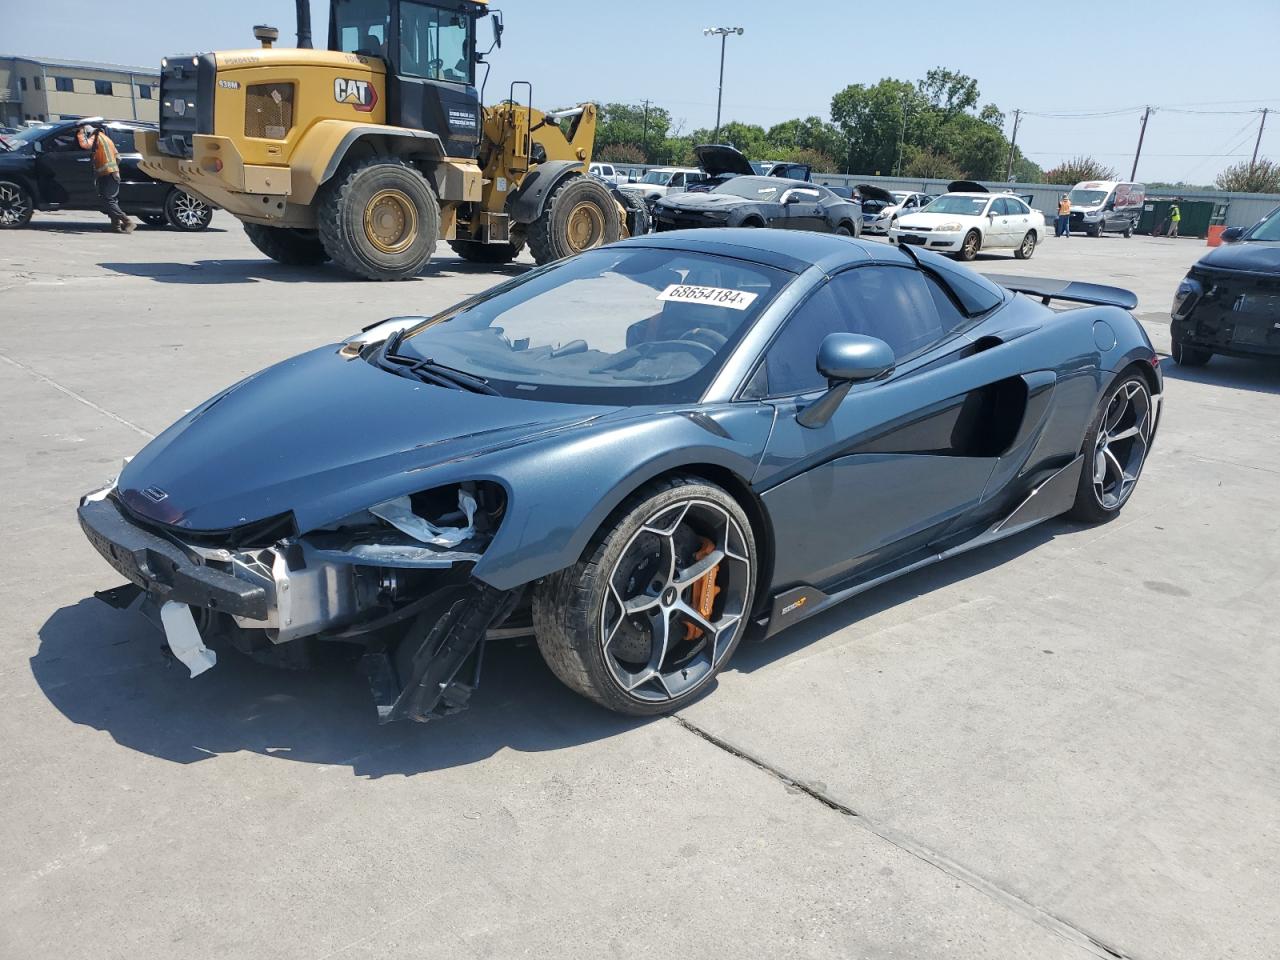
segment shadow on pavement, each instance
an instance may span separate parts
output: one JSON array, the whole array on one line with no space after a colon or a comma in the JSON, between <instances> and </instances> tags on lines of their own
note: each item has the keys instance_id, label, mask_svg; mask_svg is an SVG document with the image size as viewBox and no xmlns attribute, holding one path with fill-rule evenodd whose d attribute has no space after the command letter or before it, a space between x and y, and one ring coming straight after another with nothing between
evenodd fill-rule
<instances>
[{"instance_id":1,"label":"shadow on pavement","mask_svg":"<svg viewBox=\"0 0 1280 960\"><path fill-rule=\"evenodd\" d=\"M744 642L736 652L728 669L748 673L778 662L818 641L859 621L1004 564L1049 542L1057 537L1083 528L1062 520L1051 520L1022 533L946 560L869 590L764 641ZM924 645L930 642L928 635L922 635L918 641Z\"/></svg>"},{"instance_id":2,"label":"shadow on pavement","mask_svg":"<svg viewBox=\"0 0 1280 960\"><path fill-rule=\"evenodd\" d=\"M265 281L293 283L303 282L356 283L372 282L353 276L330 264L312 267L288 266L263 258L246 260L198 260L187 262L101 262L99 267L124 275L166 283L207 285L214 284L255 283ZM471 263L460 259L447 257L429 262L416 279L472 275L488 275L498 279L518 276L532 267L525 264L492 265Z\"/></svg>"},{"instance_id":3,"label":"shadow on pavement","mask_svg":"<svg viewBox=\"0 0 1280 960\"><path fill-rule=\"evenodd\" d=\"M1207 365L1200 367L1185 367L1171 361L1162 362L1161 369L1166 379L1280 395L1280 363L1273 359L1261 358L1255 360L1218 356L1214 356Z\"/></svg>"},{"instance_id":4,"label":"shadow on pavement","mask_svg":"<svg viewBox=\"0 0 1280 960\"><path fill-rule=\"evenodd\" d=\"M110 222L103 213L100 218L80 220L46 220L35 217L23 230L63 234L112 234ZM195 235L202 233L226 233L224 228L212 226L194 233L173 229L167 226L154 226L143 222L135 215L130 215L137 225L137 231L149 233L170 233L176 236Z\"/></svg>"},{"instance_id":5,"label":"shadow on pavement","mask_svg":"<svg viewBox=\"0 0 1280 960\"><path fill-rule=\"evenodd\" d=\"M70 720L110 734L119 745L175 763L193 763L222 754L243 751L308 763L349 767L356 776L410 775L479 762L504 749L532 752L557 749L618 735L647 721L606 712L563 687L546 668L533 643L496 642L487 650L480 687L467 711L426 725L409 722L378 726L369 689L354 663L338 663L298 673L262 665L232 650L218 650L218 665L195 679L160 650L164 637L138 613L117 611L91 597L56 611L41 628L39 649L30 662L34 678L54 706Z\"/></svg>"}]
</instances>

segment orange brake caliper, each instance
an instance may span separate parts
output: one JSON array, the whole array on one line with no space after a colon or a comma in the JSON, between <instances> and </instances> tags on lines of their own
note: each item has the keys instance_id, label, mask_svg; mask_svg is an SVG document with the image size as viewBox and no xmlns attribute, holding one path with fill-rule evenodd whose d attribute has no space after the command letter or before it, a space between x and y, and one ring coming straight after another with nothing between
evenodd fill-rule
<instances>
[{"instance_id":1,"label":"orange brake caliper","mask_svg":"<svg viewBox=\"0 0 1280 960\"><path fill-rule=\"evenodd\" d=\"M694 607L705 620L710 621L715 600L721 589L716 583L719 567L718 562L693 584L690 592ZM714 551L714 544L708 538L702 538L702 542L695 556L695 560L702 560ZM686 622L686 641L691 641L702 636L704 631L692 623Z\"/></svg>"}]
</instances>

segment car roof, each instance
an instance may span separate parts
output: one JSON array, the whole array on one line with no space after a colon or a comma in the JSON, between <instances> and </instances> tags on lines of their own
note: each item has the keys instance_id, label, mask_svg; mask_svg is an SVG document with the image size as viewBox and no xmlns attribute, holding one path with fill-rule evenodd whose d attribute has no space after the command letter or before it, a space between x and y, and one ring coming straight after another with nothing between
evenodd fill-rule
<instances>
[{"instance_id":1,"label":"car roof","mask_svg":"<svg viewBox=\"0 0 1280 960\"><path fill-rule=\"evenodd\" d=\"M638 236L619 242L623 245L685 250L737 258L777 267L798 274L814 267L829 271L848 265L871 262L911 263L911 257L892 246L840 235L805 231L741 228L703 228Z\"/></svg>"}]
</instances>

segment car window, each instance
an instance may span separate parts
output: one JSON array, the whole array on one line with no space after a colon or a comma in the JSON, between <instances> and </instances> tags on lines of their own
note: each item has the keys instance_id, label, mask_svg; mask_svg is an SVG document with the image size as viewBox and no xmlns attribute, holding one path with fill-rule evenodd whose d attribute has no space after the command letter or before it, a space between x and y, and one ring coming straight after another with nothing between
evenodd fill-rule
<instances>
[{"instance_id":1,"label":"car window","mask_svg":"<svg viewBox=\"0 0 1280 960\"><path fill-rule=\"evenodd\" d=\"M109 135L120 153L136 151L134 133L136 132L131 128L126 128L108 127L107 130Z\"/></svg>"},{"instance_id":2,"label":"car window","mask_svg":"<svg viewBox=\"0 0 1280 960\"><path fill-rule=\"evenodd\" d=\"M784 197L783 202L789 197L797 198L797 202L807 203L817 202L820 198L820 194L815 190L809 189L797 189L789 190Z\"/></svg>"},{"instance_id":3,"label":"car window","mask_svg":"<svg viewBox=\"0 0 1280 960\"><path fill-rule=\"evenodd\" d=\"M45 139L42 144L45 150L51 152L63 152L81 149L77 142L77 128L71 127Z\"/></svg>"},{"instance_id":4,"label":"car window","mask_svg":"<svg viewBox=\"0 0 1280 960\"><path fill-rule=\"evenodd\" d=\"M941 342L966 321L949 297L933 280L914 268L876 265L854 269L839 274L809 297L789 318L765 356L770 395L785 396L824 388L826 382L815 367L820 342L830 333L845 332L877 337L890 344L899 363Z\"/></svg>"}]
</instances>

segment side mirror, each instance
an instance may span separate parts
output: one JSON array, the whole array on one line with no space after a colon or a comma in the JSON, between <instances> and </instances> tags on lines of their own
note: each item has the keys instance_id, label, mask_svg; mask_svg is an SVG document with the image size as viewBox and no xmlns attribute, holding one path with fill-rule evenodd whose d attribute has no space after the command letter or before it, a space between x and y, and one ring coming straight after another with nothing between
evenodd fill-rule
<instances>
[{"instance_id":1,"label":"side mirror","mask_svg":"<svg viewBox=\"0 0 1280 960\"><path fill-rule=\"evenodd\" d=\"M797 420L805 428L819 428L827 423L854 383L874 380L887 375L895 368L896 360L893 350L886 342L877 338L857 334L833 333L824 338L820 346L817 359L817 371L828 379L828 392L798 414Z\"/></svg>"},{"instance_id":2,"label":"side mirror","mask_svg":"<svg viewBox=\"0 0 1280 960\"><path fill-rule=\"evenodd\" d=\"M792 205L800 203L802 199L798 194L792 193L793 194L788 194L784 202L784 205Z\"/></svg>"},{"instance_id":3,"label":"side mirror","mask_svg":"<svg viewBox=\"0 0 1280 960\"><path fill-rule=\"evenodd\" d=\"M1239 242L1242 238L1244 233L1244 229L1239 227L1230 227L1223 231L1221 235L1221 240L1225 243L1232 243Z\"/></svg>"},{"instance_id":4,"label":"side mirror","mask_svg":"<svg viewBox=\"0 0 1280 960\"><path fill-rule=\"evenodd\" d=\"M504 30L504 25L502 20L500 11L494 10L491 15L493 18L493 42L495 47L501 47L502 37Z\"/></svg>"}]
</instances>

